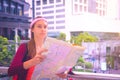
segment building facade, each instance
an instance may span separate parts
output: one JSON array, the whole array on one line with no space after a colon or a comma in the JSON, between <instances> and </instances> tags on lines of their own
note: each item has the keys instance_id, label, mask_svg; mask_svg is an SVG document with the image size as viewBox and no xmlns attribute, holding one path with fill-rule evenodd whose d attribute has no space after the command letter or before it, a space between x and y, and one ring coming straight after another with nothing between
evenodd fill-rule
<instances>
[{"instance_id":1,"label":"building facade","mask_svg":"<svg viewBox=\"0 0 120 80\"><path fill-rule=\"evenodd\" d=\"M28 22L29 17L27 17L24 15L24 11L27 11L29 7L29 4L27 3L23 0L0 0L0 35L4 37L6 37L10 40L13 40L15 36L16 35L17 35L22 39L28 39L28 34L29 20Z\"/></svg>"},{"instance_id":2,"label":"building facade","mask_svg":"<svg viewBox=\"0 0 120 80\"><path fill-rule=\"evenodd\" d=\"M116 29L119 28L120 24L119 13L119 7L120 7L118 3L119 0L33 0L34 10L34 17L41 16L45 17L48 21L48 30L49 28L48 36L52 36L53 37L57 36L61 32L65 33L67 36L66 40L70 40L70 38L72 35L76 35L78 33L86 31L89 32L115 32L115 34L119 32L120 31ZM111 3L114 2L114 4ZM112 9L113 13L111 11ZM111 6L112 4L112 8Z\"/></svg>"}]
</instances>

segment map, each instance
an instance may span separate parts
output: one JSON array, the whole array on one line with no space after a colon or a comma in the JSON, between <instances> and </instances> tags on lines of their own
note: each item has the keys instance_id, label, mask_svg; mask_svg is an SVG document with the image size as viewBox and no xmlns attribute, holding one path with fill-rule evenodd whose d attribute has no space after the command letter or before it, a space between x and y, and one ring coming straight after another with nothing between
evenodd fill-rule
<instances>
[{"instance_id":1,"label":"map","mask_svg":"<svg viewBox=\"0 0 120 80\"><path fill-rule=\"evenodd\" d=\"M76 46L71 45L71 44L61 40L58 40L54 38L47 37L44 43L44 47L48 49L48 52L44 53L42 53L46 55L46 59L41 63L39 65L35 66L35 69L33 73L32 78L31 80L39 80L41 78L50 78L57 77L56 74L65 70L66 68L66 70L73 67L76 63L78 59L82 54L85 48L84 47Z\"/></svg>"}]
</instances>

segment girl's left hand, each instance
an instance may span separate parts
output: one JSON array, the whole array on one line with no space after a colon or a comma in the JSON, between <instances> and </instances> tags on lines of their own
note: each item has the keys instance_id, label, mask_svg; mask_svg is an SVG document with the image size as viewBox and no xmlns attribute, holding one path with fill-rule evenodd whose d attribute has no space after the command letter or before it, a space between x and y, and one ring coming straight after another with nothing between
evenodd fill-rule
<instances>
[{"instance_id":1,"label":"girl's left hand","mask_svg":"<svg viewBox=\"0 0 120 80\"><path fill-rule=\"evenodd\" d=\"M66 72L62 73L56 74L58 77L63 78L67 78L67 76L68 72Z\"/></svg>"}]
</instances>

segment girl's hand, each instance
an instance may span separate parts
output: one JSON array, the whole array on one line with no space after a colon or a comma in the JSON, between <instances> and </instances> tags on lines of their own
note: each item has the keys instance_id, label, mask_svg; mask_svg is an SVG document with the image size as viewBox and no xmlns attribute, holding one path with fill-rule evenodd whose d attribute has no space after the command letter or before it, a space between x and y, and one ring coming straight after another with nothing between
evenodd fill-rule
<instances>
[{"instance_id":1,"label":"girl's hand","mask_svg":"<svg viewBox=\"0 0 120 80\"><path fill-rule=\"evenodd\" d=\"M31 59L33 59L33 63L35 63L35 65L39 64L41 62L45 59L46 56L41 54L48 51L48 50L44 48L41 48L41 49L38 54L37 52L34 58Z\"/></svg>"},{"instance_id":2,"label":"girl's hand","mask_svg":"<svg viewBox=\"0 0 120 80\"><path fill-rule=\"evenodd\" d=\"M67 73L67 71L63 73L60 73L56 74L58 77L63 78L67 78L68 71Z\"/></svg>"},{"instance_id":3,"label":"girl's hand","mask_svg":"<svg viewBox=\"0 0 120 80\"><path fill-rule=\"evenodd\" d=\"M43 48L42 48L39 53L36 54L34 58L33 56L33 58L29 60L24 62L23 65L24 69L29 69L31 67L36 65L40 63L44 60L46 56L44 55L42 55L42 53L48 51L47 49Z\"/></svg>"}]
</instances>

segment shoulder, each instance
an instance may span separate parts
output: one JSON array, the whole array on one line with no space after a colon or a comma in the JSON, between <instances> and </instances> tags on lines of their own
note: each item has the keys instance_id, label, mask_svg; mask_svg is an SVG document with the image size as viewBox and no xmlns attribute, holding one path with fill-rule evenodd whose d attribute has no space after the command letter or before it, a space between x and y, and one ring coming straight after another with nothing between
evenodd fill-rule
<instances>
[{"instance_id":1,"label":"shoulder","mask_svg":"<svg viewBox=\"0 0 120 80\"><path fill-rule=\"evenodd\" d=\"M22 50L26 49L27 45L27 43L22 43L20 44L18 49Z\"/></svg>"}]
</instances>

